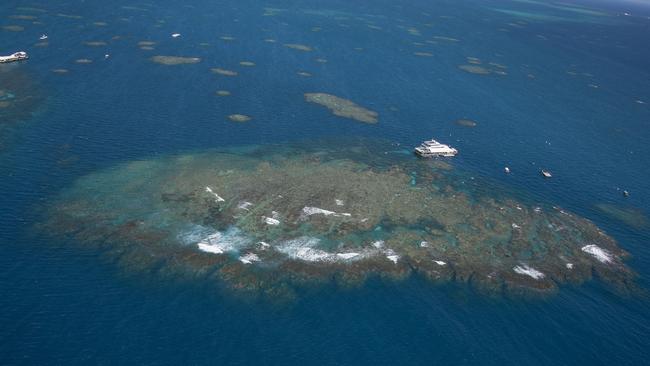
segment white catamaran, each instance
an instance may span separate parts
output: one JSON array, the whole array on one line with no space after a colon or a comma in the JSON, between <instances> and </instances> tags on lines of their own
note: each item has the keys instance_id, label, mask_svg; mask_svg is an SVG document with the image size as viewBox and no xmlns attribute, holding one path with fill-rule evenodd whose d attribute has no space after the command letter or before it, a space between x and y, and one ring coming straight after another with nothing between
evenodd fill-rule
<instances>
[{"instance_id":1,"label":"white catamaran","mask_svg":"<svg viewBox=\"0 0 650 366\"><path fill-rule=\"evenodd\" d=\"M421 157L426 157L424 158L441 156L444 157L452 157L458 154L457 150L445 144L442 144L437 141L432 139L424 142L419 146L415 148L415 154Z\"/></svg>"}]
</instances>

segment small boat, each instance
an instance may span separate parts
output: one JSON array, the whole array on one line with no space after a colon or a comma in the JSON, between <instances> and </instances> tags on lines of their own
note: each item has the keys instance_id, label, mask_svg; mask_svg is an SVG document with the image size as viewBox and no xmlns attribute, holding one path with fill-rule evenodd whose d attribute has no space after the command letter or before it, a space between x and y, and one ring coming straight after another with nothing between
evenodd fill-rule
<instances>
[{"instance_id":1,"label":"small boat","mask_svg":"<svg viewBox=\"0 0 650 366\"><path fill-rule=\"evenodd\" d=\"M48 39L48 36L46 34L42 34L39 38L40 40L44 40Z\"/></svg>"},{"instance_id":2,"label":"small boat","mask_svg":"<svg viewBox=\"0 0 650 366\"><path fill-rule=\"evenodd\" d=\"M181 36L181 34L179 33L174 33L171 35L173 38L177 38Z\"/></svg>"},{"instance_id":3,"label":"small boat","mask_svg":"<svg viewBox=\"0 0 650 366\"><path fill-rule=\"evenodd\" d=\"M426 157L424 158L440 156L445 157L451 157L456 156L458 152L456 149L444 144L442 144L437 141L432 139L424 142L419 146L414 149L415 154L421 157Z\"/></svg>"},{"instance_id":4,"label":"small boat","mask_svg":"<svg viewBox=\"0 0 650 366\"><path fill-rule=\"evenodd\" d=\"M630 193L626 190L623 191L623 196L625 197L629 197Z\"/></svg>"},{"instance_id":5,"label":"small boat","mask_svg":"<svg viewBox=\"0 0 650 366\"><path fill-rule=\"evenodd\" d=\"M549 171L542 169L541 172L540 172L543 177L547 178L551 178L552 176L552 175Z\"/></svg>"},{"instance_id":6,"label":"small boat","mask_svg":"<svg viewBox=\"0 0 650 366\"><path fill-rule=\"evenodd\" d=\"M505 167L504 170L505 173L509 174L511 171L509 167Z\"/></svg>"},{"instance_id":7,"label":"small boat","mask_svg":"<svg viewBox=\"0 0 650 366\"><path fill-rule=\"evenodd\" d=\"M25 60L29 58L26 52L20 51L8 56L0 56L0 63L5 63L17 61Z\"/></svg>"}]
</instances>

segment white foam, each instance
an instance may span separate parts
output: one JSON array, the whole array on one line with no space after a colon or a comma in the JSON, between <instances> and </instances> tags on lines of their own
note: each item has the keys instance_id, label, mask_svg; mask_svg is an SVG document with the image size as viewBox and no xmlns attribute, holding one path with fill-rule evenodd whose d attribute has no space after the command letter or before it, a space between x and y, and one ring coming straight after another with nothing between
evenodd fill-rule
<instances>
[{"instance_id":1,"label":"white foam","mask_svg":"<svg viewBox=\"0 0 650 366\"><path fill-rule=\"evenodd\" d=\"M258 243L258 244L262 250L265 250L269 248L270 246L271 245L265 242L261 241L259 242Z\"/></svg>"},{"instance_id":2,"label":"white foam","mask_svg":"<svg viewBox=\"0 0 650 366\"><path fill-rule=\"evenodd\" d=\"M191 225L188 229L179 233L177 237L183 245L193 245L199 242L204 238L214 232L214 229L200 225Z\"/></svg>"},{"instance_id":3,"label":"white foam","mask_svg":"<svg viewBox=\"0 0 650 366\"><path fill-rule=\"evenodd\" d=\"M224 232L217 231L210 234L203 238L197 245L199 249L205 252L216 254L221 254L227 252L236 252L243 248L247 247L251 243L250 239L242 234L240 230L234 227L232 227Z\"/></svg>"},{"instance_id":4,"label":"white foam","mask_svg":"<svg viewBox=\"0 0 650 366\"><path fill-rule=\"evenodd\" d=\"M378 248L383 248L384 246L384 241L382 240L378 240L380 241L376 241L372 243L372 247L373 245L374 247L380 249Z\"/></svg>"},{"instance_id":5,"label":"white foam","mask_svg":"<svg viewBox=\"0 0 650 366\"><path fill-rule=\"evenodd\" d=\"M401 256L394 254L392 255L388 255L385 257L391 261L396 264Z\"/></svg>"},{"instance_id":6,"label":"white foam","mask_svg":"<svg viewBox=\"0 0 650 366\"><path fill-rule=\"evenodd\" d=\"M446 262L438 260L434 260L435 263L441 266L445 266L446 264Z\"/></svg>"},{"instance_id":7,"label":"white foam","mask_svg":"<svg viewBox=\"0 0 650 366\"><path fill-rule=\"evenodd\" d=\"M309 262L344 262L360 260L368 256L377 253L372 251L332 253L318 248L320 240L316 238L304 236L299 238L294 239L281 242L274 245L275 249L291 258Z\"/></svg>"},{"instance_id":8,"label":"white foam","mask_svg":"<svg viewBox=\"0 0 650 366\"><path fill-rule=\"evenodd\" d=\"M307 236L285 241L276 246L277 250L291 258L310 262L325 261L329 261L333 259L333 254L313 247L315 247L320 243L319 239Z\"/></svg>"},{"instance_id":9,"label":"white foam","mask_svg":"<svg viewBox=\"0 0 650 366\"><path fill-rule=\"evenodd\" d=\"M254 205L250 202L246 201L241 201L238 205L237 207L238 209L249 210L250 207Z\"/></svg>"},{"instance_id":10,"label":"white foam","mask_svg":"<svg viewBox=\"0 0 650 366\"><path fill-rule=\"evenodd\" d=\"M352 215L349 213L339 213L332 211L316 207L307 206L302 209L302 213L301 217L303 218L314 215L319 214L325 215L326 216L345 217L349 217Z\"/></svg>"},{"instance_id":11,"label":"white foam","mask_svg":"<svg viewBox=\"0 0 650 366\"><path fill-rule=\"evenodd\" d=\"M587 245L581 248L582 251L587 253L593 256L599 261L603 263L608 263L612 262L613 258L613 256L606 250L597 246L598 245L590 244L592 245Z\"/></svg>"},{"instance_id":12,"label":"white foam","mask_svg":"<svg viewBox=\"0 0 650 366\"><path fill-rule=\"evenodd\" d=\"M427 248L425 247L429 247L429 243L426 241L421 241L420 243L420 247Z\"/></svg>"},{"instance_id":13,"label":"white foam","mask_svg":"<svg viewBox=\"0 0 650 366\"><path fill-rule=\"evenodd\" d=\"M513 268L513 270L517 273L522 275L526 275L534 279L541 279L545 277L545 275L541 272L525 264L521 264L523 265L518 265Z\"/></svg>"},{"instance_id":14,"label":"white foam","mask_svg":"<svg viewBox=\"0 0 650 366\"><path fill-rule=\"evenodd\" d=\"M326 216L337 214L333 211L331 211L315 207L311 207L307 206L303 208L302 213L307 216L309 216L317 214L322 214Z\"/></svg>"},{"instance_id":15,"label":"white foam","mask_svg":"<svg viewBox=\"0 0 650 366\"><path fill-rule=\"evenodd\" d=\"M269 217L264 217L264 222L269 225L276 226L280 224L280 221L276 219Z\"/></svg>"},{"instance_id":16,"label":"white foam","mask_svg":"<svg viewBox=\"0 0 650 366\"><path fill-rule=\"evenodd\" d=\"M260 261L260 259L257 254L253 253L248 253L243 256L239 257L239 259L242 263L247 264L251 264L252 262L256 262Z\"/></svg>"},{"instance_id":17,"label":"white foam","mask_svg":"<svg viewBox=\"0 0 650 366\"><path fill-rule=\"evenodd\" d=\"M344 206L344 201L343 201L339 199L335 199L335 204L338 206Z\"/></svg>"},{"instance_id":18,"label":"white foam","mask_svg":"<svg viewBox=\"0 0 650 366\"><path fill-rule=\"evenodd\" d=\"M386 258L396 264L400 258L401 257L397 254L391 249L386 249L384 252L386 256Z\"/></svg>"},{"instance_id":19,"label":"white foam","mask_svg":"<svg viewBox=\"0 0 650 366\"><path fill-rule=\"evenodd\" d=\"M216 245L212 245L201 242L202 243L198 243L198 248L202 251L215 254L222 254L223 250L220 246Z\"/></svg>"},{"instance_id":20,"label":"white foam","mask_svg":"<svg viewBox=\"0 0 650 366\"><path fill-rule=\"evenodd\" d=\"M511 223L513 224L511 225L513 229L520 229L521 227L515 223Z\"/></svg>"},{"instance_id":21,"label":"white foam","mask_svg":"<svg viewBox=\"0 0 650 366\"><path fill-rule=\"evenodd\" d=\"M566 268L569 269L573 269L574 265L571 263L566 263Z\"/></svg>"},{"instance_id":22,"label":"white foam","mask_svg":"<svg viewBox=\"0 0 650 366\"><path fill-rule=\"evenodd\" d=\"M215 198L215 202L224 202L225 200L216 193L209 187L206 186L205 191L213 195Z\"/></svg>"},{"instance_id":23,"label":"white foam","mask_svg":"<svg viewBox=\"0 0 650 366\"><path fill-rule=\"evenodd\" d=\"M328 252L319 249L311 248L298 248L294 257L298 259L310 262L333 261L334 259L332 254Z\"/></svg>"},{"instance_id":24,"label":"white foam","mask_svg":"<svg viewBox=\"0 0 650 366\"><path fill-rule=\"evenodd\" d=\"M337 253L336 256L345 260L353 258L359 256L359 253L350 252L348 253Z\"/></svg>"}]
</instances>

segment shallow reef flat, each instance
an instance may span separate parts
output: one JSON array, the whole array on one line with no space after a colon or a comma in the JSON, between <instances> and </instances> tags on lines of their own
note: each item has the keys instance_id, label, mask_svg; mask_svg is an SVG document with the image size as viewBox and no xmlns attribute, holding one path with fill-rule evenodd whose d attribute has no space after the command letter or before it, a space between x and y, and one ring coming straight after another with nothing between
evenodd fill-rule
<instances>
[{"instance_id":1,"label":"shallow reef flat","mask_svg":"<svg viewBox=\"0 0 650 366\"><path fill-rule=\"evenodd\" d=\"M378 122L378 113L360 106L350 100L339 97L331 94L323 93L305 93L304 96L307 102L318 104L326 107L335 115L340 117L349 118L366 123L373 124Z\"/></svg>"},{"instance_id":2,"label":"shallow reef flat","mask_svg":"<svg viewBox=\"0 0 650 366\"><path fill-rule=\"evenodd\" d=\"M151 61L161 64L166 65L175 65L190 64L194 64L199 63L202 59L195 57L191 57L169 56L158 55L151 57Z\"/></svg>"},{"instance_id":3,"label":"shallow reef flat","mask_svg":"<svg viewBox=\"0 0 650 366\"><path fill-rule=\"evenodd\" d=\"M558 208L524 204L504 193L494 197L465 184L468 178L446 163L419 160L407 154L390 152L396 147L382 141L344 146L324 144L253 146L130 162L83 177L48 206L45 219L38 227L39 233L69 237L82 246L101 248L129 270L206 279L248 293L292 298L300 287L333 281L344 287L359 285L372 276L398 280L416 274L435 282L464 281L488 292L549 293L564 283L578 284L595 277L621 288L631 288L635 274L622 262L627 255L613 239L589 221Z\"/></svg>"}]
</instances>

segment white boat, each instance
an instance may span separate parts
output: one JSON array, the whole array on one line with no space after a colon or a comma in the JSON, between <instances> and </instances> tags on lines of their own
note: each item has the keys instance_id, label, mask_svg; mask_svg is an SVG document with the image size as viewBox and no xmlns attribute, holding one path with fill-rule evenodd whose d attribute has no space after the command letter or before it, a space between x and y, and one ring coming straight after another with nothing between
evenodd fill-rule
<instances>
[{"instance_id":1,"label":"white boat","mask_svg":"<svg viewBox=\"0 0 650 366\"><path fill-rule=\"evenodd\" d=\"M171 35L173 38L177 38L181 36L181 34L179 33L174 33Z\"/></svg>"},{"instance_id":2,"label":"white boat","mask_svg":"<svg viewBox=\"0 0 650 366\"><path fill-rule=\"evenodd\" d=\"M26 52L20 51L8 56L0 56L0 63L5 63L23 60L28 59L28 56Z\"/></svg>"},{"instance_id":3,"label":"white boat","mask_svg":"<svg viewBox=\"0 0 650 366\"><path fill-rule=\"evenodd\" d=\"M547 178L551 178L552 176L552 175L549 171L545 170L541 170L541 172L540 172L543 177Z\"/></svg>"},{"instance_id":4,"label":"white boat","mask_svg":"<svg viewBox=\"0 0 650 366\"><path fill-rule=\"evenodd\" d=\"M505 173L509 174L511 171L509 167L505 167L504 170Z\"/></svg>"},{"instance_id":5,"label":"white boat","mask_svg":"<svg viewBox=\"0 0 650 366\"><path fill-rule=\"evenodd\" d=\"M415 154L421 157L435 157L439 156L446 157L451 157L456 156L458 152L456 149L444 144L442 144L437 141L432 139L424 142L414 150Z\"/></svg>"},{"instance_id":6,"label":"white boat","mask_svg":"<svg viewBox=\"0 0 650 366\"><path fill-rule=\"evenodd\" d=\"M40 40L44 40L48 39L48 36L44 34L39 37Z\"/></svg>"}]
</instances>

